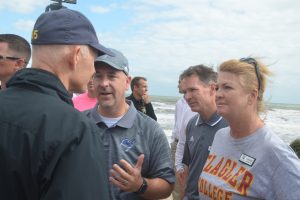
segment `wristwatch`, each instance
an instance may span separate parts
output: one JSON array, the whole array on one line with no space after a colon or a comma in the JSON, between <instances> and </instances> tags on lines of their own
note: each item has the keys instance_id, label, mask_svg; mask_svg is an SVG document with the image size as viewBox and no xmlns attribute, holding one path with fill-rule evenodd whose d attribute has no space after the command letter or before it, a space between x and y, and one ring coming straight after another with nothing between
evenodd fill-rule
<instances>
[{"instance_id":1,"label":"wristwatch","mask_svg":"<svg viewBox=\"0 0 300 200\"><path fill-rule=\"evenodd\" d=\"M138 191L137 191L133 193L139 194L143 194L147 189L148 185L145 179L146 178L143 178L143 182Z\"/></svg>"}]
</instances>

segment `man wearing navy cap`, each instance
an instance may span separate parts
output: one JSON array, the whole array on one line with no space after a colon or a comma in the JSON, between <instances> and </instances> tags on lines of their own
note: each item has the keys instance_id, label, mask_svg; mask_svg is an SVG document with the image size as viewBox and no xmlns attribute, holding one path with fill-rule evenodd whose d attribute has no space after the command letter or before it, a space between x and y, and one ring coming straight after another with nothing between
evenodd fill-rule
<instances>
[{"instance_id":1,"label":"man wearing navy cap","mask_svg":"<svg viewBox=\"0 0 300 200\"><path fill-rule=\"evenodd\" d=\"M107 156L107 161L108 167L107 171L110 175L110 200L120 200L159 199L168 197L173 189L175 178L171 160L169 144L163 131L159 124L143 113L137 111L132 101L125 99L125 92L129 89L131 78L129 75L128 61L121 52L111 49L115 56L104 55L97 58L95 62L95 68L96 72L93 77L94 85L96 91L98 103L92 110L85 111L86 115L94 121L99 126L99 133L104 142L104 151Z\"/></svg>"},{"instance_id":2,"label":"man wearing navy cap","mask_svg":"<svg viewBox=\"0 0 300 200\"><path fill-rule=\"evenodd\" d=\"M79 12L67 9L62 9L42 14L36 21L32 35L32 67L20 70L7 82L7 89L0 94L0 198L14 200L20 199L37 200L37 199L54 200L64 199L69 200L91 200L108 199L108 178L105 172L107 168L105 164L103 143L97 132L97 127L78 111L73 108L70 92L82 92L85 88L94 71L94 60L96 56L111 52L99 43L94 28L88 19Z\"/></svg>"}]
</instances>

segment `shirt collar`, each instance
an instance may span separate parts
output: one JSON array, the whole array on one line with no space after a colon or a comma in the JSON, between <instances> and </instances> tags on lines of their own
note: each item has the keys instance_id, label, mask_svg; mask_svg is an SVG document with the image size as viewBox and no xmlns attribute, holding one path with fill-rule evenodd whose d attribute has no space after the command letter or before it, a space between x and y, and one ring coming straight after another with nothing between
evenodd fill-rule
<instances>
[{"instance_id":1,"label":"shirt collar","mask_svg":"<svg viewBox=\"0 0 300 200\"><path fill-rule=\"evenodd\" d=\"M134 103L130 100L126 100L126 102L129 106L129 108L128 110L122 118L117 122L115 126L117 126L125 128L130 128L133 126L136 114L137 114L137 111L133 104ZM92 117L96 123L97 124L101 122L103 123L103 119L101 117L98 113L98 109L99 103L97 103L93 109L92 108L91 115Z\"/></svg>"},{"instance_id":2,"label":"shirt collar","mask_svg":"<svg viewBox=\"0 0 300 200\"><path fill-rule=\"evenodd\" d=\"M201 117L199 113L198 115L198 119L197 117L196 124L194 125L199 126L202 124L206 124L211 126L215 126L218 122L222 120L222 117L217 114L217 112L215 112L209 119L208 121L204 121Z\"/></svg>"}]
</instances>

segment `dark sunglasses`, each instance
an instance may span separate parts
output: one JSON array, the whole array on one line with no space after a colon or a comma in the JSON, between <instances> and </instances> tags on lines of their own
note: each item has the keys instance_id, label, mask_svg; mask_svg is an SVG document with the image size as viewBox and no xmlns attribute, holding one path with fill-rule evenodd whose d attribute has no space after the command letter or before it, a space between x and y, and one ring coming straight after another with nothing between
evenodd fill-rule
<instances>
[{"instance_id":1,"label":"dark sunglasses","mask_svg":"<svg viewBox=\"0 0 300 200\"><path fill-rule=\"evenodd\" d=\"M255 70L258 82L258 91L260 91L261 85L261 77L258 66L257 61L253 58L250 57L246 58L242 58L238 61L243 62L253 65L255 68Z\"/></svg>"}]
</instances>

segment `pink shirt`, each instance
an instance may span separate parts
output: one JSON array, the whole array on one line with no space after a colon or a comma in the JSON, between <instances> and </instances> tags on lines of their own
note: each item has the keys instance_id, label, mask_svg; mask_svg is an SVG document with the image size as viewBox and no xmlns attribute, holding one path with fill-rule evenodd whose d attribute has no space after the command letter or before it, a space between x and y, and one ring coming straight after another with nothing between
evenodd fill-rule
<instances>
[{"instance_id":1,"label":"pink shirt","mask_svg":"<svg viewBox=\"0 0 300 200\"><path fill-rule=\"evenodd\" d=\"M84 93L75 97L72 99L74 106L77 110L82 111L90 109L94 107L97 102L97 98L91 98L89 97L87 92L85 93Z\"/></svg>"}]
</instances>

